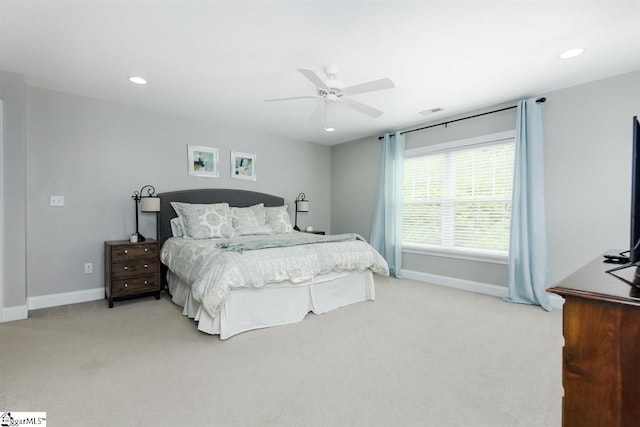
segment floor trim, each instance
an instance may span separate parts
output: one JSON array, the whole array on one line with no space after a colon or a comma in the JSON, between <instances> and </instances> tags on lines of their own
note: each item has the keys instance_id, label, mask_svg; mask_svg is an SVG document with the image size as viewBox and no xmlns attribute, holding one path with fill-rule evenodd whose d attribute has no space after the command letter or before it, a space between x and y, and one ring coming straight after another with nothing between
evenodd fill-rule
<instances>
[{"instance_id":1,"label":"floor trim","mask_svg":"<svg viewBox=\"0 0 640 427\"><path fill-rule=\"evenodd\" d=\"M400 272L402 278L405 278L447 287L504 298L508 296L508 289L507 287L484 283L438 275L415 271L402 269ZM550 293L549 298L552 308L557 309L562 309L564 303L564 299L558 295Z\"/></svg>"},{"instance_id":2,"label":"floor trim","mask_svg":"<svg viewBox=\"0 0 640 427\"><path fill-rule=\"evenodd\" d=\"M1 309L0 316L0 322L7 322L19 320L23 320L28 318L28 310L26 305L22 305L24 306L5 307Z\"/></svg>"},{"instance_id":3,"label":"floor trim","mask_svg":"<svg viewBox=\"0 0 640 427\"><path fill-rule=\"evenodd\" d=\"M86 290L55 294L32 297L27 298L27 306L29 310L45 308L64 305L73 304L97 300L104 299L105 297L105 291L103 287Z\"/></svg>"}]
</instances>

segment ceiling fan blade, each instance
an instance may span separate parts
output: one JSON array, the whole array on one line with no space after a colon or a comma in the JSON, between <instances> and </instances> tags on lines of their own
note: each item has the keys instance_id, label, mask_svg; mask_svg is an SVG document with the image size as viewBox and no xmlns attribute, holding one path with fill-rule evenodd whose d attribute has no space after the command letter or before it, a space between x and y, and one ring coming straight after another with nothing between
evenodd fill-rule
<instances>
[{"instance_id":1,"label":"ceiling fan blade","mask_svg":"<svg viewBox=\"0 0 640 427\"><path fill-rule=\"evenodd\" d=\"M298 71L309 80L317 87L328 91L330 89L329 88L322 79L318 76L316 72L312 70L304 69L299 68Z\"/></svg>"},{"instance_id":2,"label":"ceiling fan blade","mask_svg":"<svg viewBox=\"0 0 640 427\"><path fill-rule=\"evenodd\" d=\"M360 84L344 88L345 93L351 95L374 91L375 91L393 88L395 87L394 83L388 78L383 78L385 79L381 79Z\"/></svg>"},{"instance_id":3,"label":"ceiling fan blade","mask_svg":"<svg viewBox=\"0 0 640 427\"><path fill-rule=\"evenodd\" d=\"M299 96L295 97L289 97L281 98L269 99L265 99L265 102L272 102L283 101L301 99L314 99L318 97L319 96Z\"/></svg>"},{"instance_id":4,"label":"ceiling fan blade","mask_svg":"<svg viewBox=\"0 0 640 427\"><path fill-rule=\"evenodd\" d=\"M381 116L383 112L374 108L357 101L350 99L346 98L342 98L342 102L347 106L357 111L374 118Z\"/></svg>"}]
</instances>

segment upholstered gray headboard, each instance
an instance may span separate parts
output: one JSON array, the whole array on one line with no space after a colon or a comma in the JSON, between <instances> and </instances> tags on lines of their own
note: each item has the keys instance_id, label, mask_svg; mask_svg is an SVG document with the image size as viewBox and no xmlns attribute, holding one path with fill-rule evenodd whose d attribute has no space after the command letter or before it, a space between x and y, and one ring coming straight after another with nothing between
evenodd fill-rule
<instances>
[{"instance_id":1,"label":"upholstered gray headboard","mask_svg":"<svg viewBox=\"0 0 640 427\"><path fill-rule=\"evenodd\" d=\"M170 204L172 202L178 202L198 204L227 203L232 207L247 207L262 203L267 207L280 206L284 205L284 198L268 194L250 191L229 189L196 189L194 190L186 190L163 193L157 195L160 199L160 210L157 225L157 235L160 246L169 238L172 237L170 220L178 216ZM166 279L167 267L161 264L161 271L163 287L166 285Z\"/></svg>"},{"instance_id":2,"label":"upholstered gray headboard","mask_svg":"<svg viewBox=\"0 0 640 427\"><path fill-rule=\"evenodd\" d=\"M158 227L157 234L160 247L164 243L166 239L172 237L171 233L170 220L178 216L170 204L172 202L178 202L200 204L223 203L227 203L232 207L247 207L262 203L267 207L280 206L284 205L284 198L263 193L242 190L226 189L195 189L170 192L158 194L160 201L160 209L157 226Z\"/></svg>"}]
</instances>

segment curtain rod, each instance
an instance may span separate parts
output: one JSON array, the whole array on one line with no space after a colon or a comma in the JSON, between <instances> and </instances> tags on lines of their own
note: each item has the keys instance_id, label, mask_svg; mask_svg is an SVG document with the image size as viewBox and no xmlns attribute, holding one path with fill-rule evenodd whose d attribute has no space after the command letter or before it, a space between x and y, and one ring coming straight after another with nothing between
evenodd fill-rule
<instances>
[{"instance_id":1,"label":"curtain rod","mask_svg":"<svg viewBox=\"0 0 640 427\"><path fill-rule=\"evenodd\" d=\"M446 127L448 124L469 119L495 113L517 108L517 104L513 106L507 107L491 111L470 116L440 123L406 131L400 132L400 134L404 134L413 132L427 129L443 125ZM547 98L543 97L536 100L536 103L545 103ZM381 140L385 138L381 135L378 139Z\"/></svg>"}]
</instances>

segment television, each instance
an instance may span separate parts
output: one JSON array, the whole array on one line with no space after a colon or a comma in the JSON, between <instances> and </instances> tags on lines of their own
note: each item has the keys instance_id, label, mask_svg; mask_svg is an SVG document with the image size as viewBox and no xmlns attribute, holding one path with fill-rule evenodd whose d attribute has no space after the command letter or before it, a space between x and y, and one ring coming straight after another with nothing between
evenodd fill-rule
<instances>
[{"instance_id":1,"label":"television","mask_svg":"<svg viewBox=\"0 0 640 427\"><path fill-rule=\"evenodd\" d=\"M633 139L632 172L632 188L631 211L630 245L629 262L635 265L640 262L640 123L637 116L633 117Z\"/></svg>"},{"instance_id":2,"label":"television","mask_svg":"<svg viewBox=\"0 0 640 427\"><path fill-rule=\"evenodd\" d=\"M632 129L632 170L631 193L630 232L630 239L629 250L621 253L618 261L622 261L623 264L613 269L607 270L607 274L611 274L629 284L633 286L640 287L640 272L636 271L632 282L613 273L626 268L636 266L640 266L640 123L637 116L634 115Z\"/></svg>"}]
</instances>

